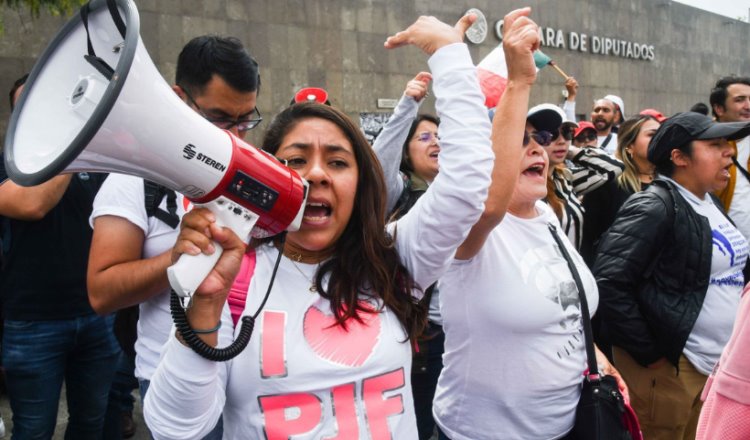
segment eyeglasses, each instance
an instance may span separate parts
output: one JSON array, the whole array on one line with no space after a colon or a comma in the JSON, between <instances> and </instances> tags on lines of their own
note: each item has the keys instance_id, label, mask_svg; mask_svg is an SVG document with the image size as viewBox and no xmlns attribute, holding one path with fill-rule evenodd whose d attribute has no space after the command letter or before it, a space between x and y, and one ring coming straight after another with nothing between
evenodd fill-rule
<instances>
[{"instance_id":1,"label":"eyeglasses","mask_svg":"<svg viewBox=\"0 0 750 440\"><path fill-rule=\"evenodd\" d=\"M552 142L555 136L551 133L547 131L536 131L531 133L524 131L523 145L524 147L528 146L532 138L533 138L536 143L544 147L549 146Z\"/></svg>"},{"instance_id":2,"label":"eyeglasses","mask_svg":"<svg viewBox=\"0 0 750 440\"><path fill-rule=\"evenodd\" d=\"M580 142L591 142L596 140L597 136L596 132L584 132L575 137L575 141Z\"/></svg>"},{"instance_id":3,"label":"eyeglasses","mask_svg":"<svg viewBox=\"0 0 750 440\"><path fill-rule=\"evenodd\" d=\"M433 140L433 137L436 142L440 140L439 136L438 135L431 132L422 132L418 134L412 139L420 140L418 141L423 142L429 142Z\"/></svg>"},{"instance_id":4,"label":"eyeglasses","mask_svg":"<svg viewBox=\"0 0 750 440\"><path fill-rule=\"evenodd\" d=\"M181 87L190 102L197 110L202 117L217 127L226 130L230 130L236 126L238 131L242 133L250 130L258 126L263 119L257 107L253 111L251 115L249 115L242 119L218 118L208 117L194 99L188 92L186 88Z\"/></svg>"},{"instance_id":5,"label":"eyeglasses","mask_svg":"<svg viewBox=\"0 0 750 440\"><path fill-rule=\"evenodd\" d=\"M573 139L574 131L573 127L569 125L562 125L554 134L553 132L553 136L552 142L556 141L561 135L566 141L570 141Z\"/></svg>"}]
</instances>

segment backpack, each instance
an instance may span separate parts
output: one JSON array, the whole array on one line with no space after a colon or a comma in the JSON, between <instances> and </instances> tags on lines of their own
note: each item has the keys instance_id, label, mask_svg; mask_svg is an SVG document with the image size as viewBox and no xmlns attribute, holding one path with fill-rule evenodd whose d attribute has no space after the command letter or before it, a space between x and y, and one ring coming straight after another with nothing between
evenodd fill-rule
<instances>
[{"instance_id":1,"label":"backpack","mask_svg":"<svg viewBox=\"0 0 750 440\"><path fill-rule=\"evenodd\" d=\"M155 217L174 229L179 225L180 219L177 213L176 193L165 187L144 179L144 203L146 211L148 217ZM113 327L113 331L118 342L122 350L130 357L135 357L135 351L134 347L137 337L137 324L139 317L139 304L116 311ZM165 196L167 197L167 211L159 208L160 203Z\"/></svg>"},{"instance_id":2,"label":"backpack","mask_svg":"<svg viewBox=\"0 0 750 440\"><path fill-rule=\"evenodd\" d=\"M172 190L153 182L144 179L144 203L146 211L148 217L155 217L169 226L174 230L179 225L180 219L177 213L176 193ZM166 195L167 199L167 211L163 210L159 206Z\"/></svg>"},{"instance_id":3,"label":"backpack","mask_svg":"<svg viewBox=\"0 0 750 440\"><path fill-rule=\"evenodd\" d=\"M155 217L174 229L179 225L180 219L177 214L176 193L166 187L144 179L144 200L146 211L148 217ZM254 248L243 255L240 270L231 287L227 299L234 325L236 325L245 307L248 289L254 272L256 261L256 254ZM165 196L167 197L167 211L158 207Z\"/></svg>"}]
</instances>

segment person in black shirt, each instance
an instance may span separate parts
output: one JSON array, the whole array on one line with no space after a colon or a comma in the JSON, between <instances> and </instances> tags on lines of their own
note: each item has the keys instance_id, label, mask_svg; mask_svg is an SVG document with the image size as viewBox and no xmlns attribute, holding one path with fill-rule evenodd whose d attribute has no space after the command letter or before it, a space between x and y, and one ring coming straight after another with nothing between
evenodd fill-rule
<instances>
[{"instance_id":1,"label":"person in black shirt","mask_svg":"<svg viewBox=\"0 0 750 440\"><path fill-rule=\"evenodd\" d=\"M51 438L54 432L61 389L65 380L69 415L66 438L100 440L108 394L119 349L112 331L112 317L96 315L89 304L86 286L86 272L91 235L88 219L95 195L107 175L88 173L60 175L42 184L31 187L22 187L9 180L4 164L4 158L0 158L0 215L8 219L10 244L0 276L0 290L5 318L2 351L13 418L13 438Z\"/></svg>"}]
</instances>

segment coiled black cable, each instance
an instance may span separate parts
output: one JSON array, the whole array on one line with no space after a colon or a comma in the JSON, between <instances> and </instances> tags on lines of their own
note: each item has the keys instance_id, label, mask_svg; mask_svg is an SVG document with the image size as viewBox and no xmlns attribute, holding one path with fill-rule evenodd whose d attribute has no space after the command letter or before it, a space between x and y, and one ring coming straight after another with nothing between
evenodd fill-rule
<instances>
[{"instance_id":1,"label":"coiled black cable","mask_svg":"<svg viewBox=\"0 0 750 440\"><path fill-rule=\"evenodd\" d=\"M283 233L280 238L280 249L274 267L267 291L262 302L254 316L242 316L240 331L236 339L228 346L224 348L216 348L207 344L193 331L188 322L186 314L179 297L172 288L170 295L170 304L171 314L177 330L186 344L195 352L206 359L216 362L224 362L230 360L238 355L245 349L251 338L256 319L264 307L270 295L283 252L286 233Z\"/></svg>"}]
</instances>

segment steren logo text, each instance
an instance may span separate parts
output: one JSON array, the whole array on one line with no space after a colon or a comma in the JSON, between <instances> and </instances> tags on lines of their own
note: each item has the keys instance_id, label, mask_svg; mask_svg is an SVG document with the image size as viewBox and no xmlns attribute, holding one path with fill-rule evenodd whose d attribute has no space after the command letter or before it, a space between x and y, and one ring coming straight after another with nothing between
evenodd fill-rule
<instances>
[{"instance_id":1,"label":"steren logo text","mask_svg":"<svg viewBox=\"0 0 750 440\"><path fill-rule=\"evenodd\" d=\"M183 150L183 157L189 160L195 158L199 161L204 163L213 168L222 172L226 170L226 166L219 162L201 153L197 153L197 158L196 155L196 147L192 144L187 144Z\"/></svg>"}]
</instances>

